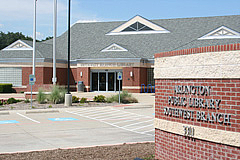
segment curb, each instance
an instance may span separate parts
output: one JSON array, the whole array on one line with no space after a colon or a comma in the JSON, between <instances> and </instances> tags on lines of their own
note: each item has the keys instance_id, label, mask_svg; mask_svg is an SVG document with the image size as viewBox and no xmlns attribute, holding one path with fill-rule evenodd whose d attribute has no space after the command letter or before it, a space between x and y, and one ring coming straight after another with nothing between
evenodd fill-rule
<instances>
[{"instance_id":1,"label":"curb","mask_svg":"<svg viewBox=\"0 0 240 160\"><path fill-rule=\"evenodd\" d=\"M0 115L9 115L9 112L1 112L0 110Z\"/></svg>"},{"instance_id":2,"label":"curb","mask_svg":"<svg viewBox=\"0 0 240 160\"><path fill-rule=\"evenodd\" d=\"M26 114L30 114L41 113L55 113L60 111L58 110L50 110L42 111L38 110L40 111L26 111Z\"/></svg>"},{"instance_id":3,"label":"curb","mask_svg":"<svg viewBox=\"0 0 240 160\"><path fill-rule=\"evenodd\" d=\"M133 106L129 107L131 106L125 107L123 108L125 109L140 109L149 108L153 108L153 105L146 105L144 106Z\"/></svg>"}]
</instances>

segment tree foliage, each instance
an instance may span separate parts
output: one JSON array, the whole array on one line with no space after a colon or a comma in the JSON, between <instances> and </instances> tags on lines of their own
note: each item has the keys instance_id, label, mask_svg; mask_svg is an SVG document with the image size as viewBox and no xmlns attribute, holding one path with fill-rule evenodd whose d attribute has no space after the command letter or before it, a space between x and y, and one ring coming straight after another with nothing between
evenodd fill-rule
<instances>
[{"instance_id":1,"label":"tree foliage","mask_svg":"<svg viewBox=\"0 0 240 160\"><path fill-rule=\"evenodd\" d=\"M17 33L11 32L6 32L8 33L0 32L0 50L6 47L16 41L20 39L23 40L28 40L32 41L33 39L31 37L23 35L21 32L15 32Z\"/></svg>"}]
</instances>

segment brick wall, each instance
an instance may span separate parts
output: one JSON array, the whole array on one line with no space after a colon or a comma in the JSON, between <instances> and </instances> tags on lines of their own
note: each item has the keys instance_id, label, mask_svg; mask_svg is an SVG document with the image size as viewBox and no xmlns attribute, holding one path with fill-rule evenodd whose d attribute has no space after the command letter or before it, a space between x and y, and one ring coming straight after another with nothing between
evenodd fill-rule
<instances>
[{"instance_id":1,"label":"brick wall","mask_svg":"<svg viewBox=\"0 0 240 160\"><path fill-rule=\"evenodd\" d=\"M90 67L80 67L78 68L77 69L77 73L76 71L77 75L77 81L83 81L85 88L86 86L85 91L89 92L90 90ZM81 73L82 71L82 76L80 75Z\"/></svg>"},{"instance_id":2,"label":"brick wall","mask_svg":"<svg viewBox=\"0 0 240 160\"><path fill-rule=\"evenodd\" d=\"M133 67L124 67L123 70L123 87L125 86L130 87L130 86L134 87L138 87L139 88L134 88L124 89L122 90L126 90L130 92L140 93L141 89L140 90L141 84L145 84L146 86L147 82L147 68ZM131 78L130 73L131 71L133 74L133 75Z\"/></svg>"},{"instance_id":3,"label":"brick wall","mask_svg":"<svg viewBox=\"0 0 240 160\"><path fill-rule=\"evenodd\" d=\"M240 79L229 79L207 80L202 79L196 80L161 80L159 79L155 81L156 90L155 104L156 102L155 114L156 118L177 122L198 126L224 130L229 131L240 132ZM231 114L231 125L208 122L197 121L196 114L193 115L195 120L187 120L182 117L180 118L164 115L164 107L169 107L174 108L185 109L195 111L204 111L210 113L214 112L219 113ZM221 99L221 101L219 109L213 109L195 108L187 106L186 107L182 106L174 106L168 103L168 96L187 97L209 99ZM193 86L210 86L211 90L210 95L189 95L183 94L179 95L174 93L174 85Z\"/></svg>"},{"instance_id":4,"label":"brick wall","mask_svg":"<svg viewBox=\"0 0 240 160\"><path fill-rule=\"evenodd\" d=\"M178 160L181 159L194 159L198 160L207 159L213 160L218 159L227 160L232 159L239 160L240 158L240 150L239 148L221 144L217 143L210 142L202 140L189 138L175 134L163 131L156 129L155 132L155 158L158 159Z\"/></svg>"}]
</instances>

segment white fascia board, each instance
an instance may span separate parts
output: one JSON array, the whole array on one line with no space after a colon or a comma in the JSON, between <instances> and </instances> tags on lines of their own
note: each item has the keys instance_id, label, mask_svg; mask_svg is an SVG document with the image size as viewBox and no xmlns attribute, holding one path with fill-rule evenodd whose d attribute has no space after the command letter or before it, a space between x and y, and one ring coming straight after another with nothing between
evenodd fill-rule
<instances>
[{"instance_id":1,"label":"white fascia board","mask_svg":"<svg viewBox=\"0 0 240 160\"><path fill-rule=\"evenodd\" d=\"M129 34L144 34L161 33L170 33L169 31L164 28L157 25L138 15L134 17L128 21L116 28L110 32L105 35L112 35ZM131 32L122 32L124 29L137 22L138 22L139 22L148 27L152 28L155 31L140 31L133 33L135 31ZM159 32L156 31L161 31Z\"/></svg>"},{"instance_id":2,"label":"white fascia board","mask_svg":"<svg viewBox=\"0 0 240 160\"><path fill-rule=\"evenodd\" d=\"M133 31L119 32L112 32L105 34L108 35L127 35L142 34L149 34L164 33L170 33L170 32L166 30L167 31Z\"/></svg>"},{"instance_id":3,"label":"white fascia board","mask_svg":"<svg viewBox=\"0 0 240 160\"><path fill-rule=\"evenodd\" d=\"M240 38L240 33L237 32L224 26L222 26L214 30L199 38L198 39L198 40L211 39L218 39L233 38ZM229 35L215 36L211 36L212 34L217 32L221 30L222 29L224 29L234 34L234 35L231 36Z\"/></svg>"},{"instance_id":4,"label":"white fascia board","mask_svg":"<svg viewBox=\"0 0 240 160\"><path fill-rule=\"evenodd\" d=\"M32 47L21 40L18 40L16 41L3 49L2 48L3 52L5 50L32 50L33 48ZM12 47L18 43L21 43L27 47L28 48L10 48Z\"/></svg>"}]
</instances>

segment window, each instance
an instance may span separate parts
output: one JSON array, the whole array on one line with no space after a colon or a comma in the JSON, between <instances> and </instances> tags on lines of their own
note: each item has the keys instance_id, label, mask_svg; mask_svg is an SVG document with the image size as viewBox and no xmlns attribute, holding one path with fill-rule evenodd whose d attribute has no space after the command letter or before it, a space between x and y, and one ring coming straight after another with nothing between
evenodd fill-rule
<instances>
[{"instance_id":1,"label":"window","mask_svg":"<svg viewBox=\"0 0 240 160\"><path fill-rule=\"evenodd\" d=\"M151 30L152 32L153 28L152 30L151 28L147 26L142 24L143 23L137 22L128 27L123 30L122 32L129 31L146 31Z\"/></svg>"},{"instance_id":2,"label":"window","mask_svg":"<svg viewBox=\"0 0 240 160\"><path fill-rule=\"evenodd\" d=\"M148 68L147 71L147 85L150 84L153 86L155 85L154 77L154 73L153 68Z\"/></svg>"},{"instance_id":3,"label":"window","mask_svg":"<svg viewBox=\"0 0 240 160\"><path fill-rule=\"evenodd\" d=\"M8 67L10 68L6 67L0 67L0 83L10 83L14 86L22 86L22 68L16 68Z\"/></svg>"}]
</instances>

